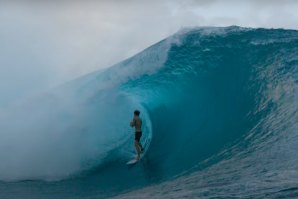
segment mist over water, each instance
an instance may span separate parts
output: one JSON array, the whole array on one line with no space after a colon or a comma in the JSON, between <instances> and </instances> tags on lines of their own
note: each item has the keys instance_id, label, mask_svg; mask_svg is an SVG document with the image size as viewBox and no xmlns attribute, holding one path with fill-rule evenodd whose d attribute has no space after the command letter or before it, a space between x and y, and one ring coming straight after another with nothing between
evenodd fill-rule
<instances>
[{"instance_id":1,"label":"mist over water","mask_svg":"<svg viewBox=\"0 0 298 199\"><path fill-rule=\"evenodd\" d=\"M141 75L154 73L166 59L168 49L171 42L167 40L163 45L154 47L159 51L148 50L139 54L137 59L126 60L124 64L119 64L107 70L101 70L66 83L59 87L43 92L3 109L0 116L1 136L0 146L1 150L0 157L4 162L0 167L0 180L8 181L25 180L60 180L90 169L103 163L109 152L122 145L132 138L132 130L129 126L133 111L137 108L141 110L144 121L144 135L151 133L150 119L146 122L147 114L140 102L126 93L119 92L119 85L129 79L136 79ZM133 153L133 146L130 141L128 146L119 155L115 154L112 159L119 159ZM149 69L146 64L152 65Z\"/></svg>"}]
</instances>

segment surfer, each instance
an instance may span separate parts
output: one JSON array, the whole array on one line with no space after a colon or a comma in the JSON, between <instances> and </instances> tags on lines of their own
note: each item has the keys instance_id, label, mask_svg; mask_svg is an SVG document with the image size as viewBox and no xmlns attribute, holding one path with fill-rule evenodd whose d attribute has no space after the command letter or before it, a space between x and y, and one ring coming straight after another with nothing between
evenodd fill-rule
<instances>
[{"instance_id":1,"label":"surfer","mask_svg":"<svg viewBox=\"0 0 298 199\"><path fill-rule=\"evenodd\" d=\"M140 142L140 139L142 135L142 131L141 129L142 125L142 121L140 117L139 118L140 112L139 110L135 110L133 119L130 123L131 128L132 127L135 127L135 143L134 141L135 148L137 152L137 156L136 159L137 161L140 160L140 155L143 151L144 150Z\"/></svg>"}]
</instances>

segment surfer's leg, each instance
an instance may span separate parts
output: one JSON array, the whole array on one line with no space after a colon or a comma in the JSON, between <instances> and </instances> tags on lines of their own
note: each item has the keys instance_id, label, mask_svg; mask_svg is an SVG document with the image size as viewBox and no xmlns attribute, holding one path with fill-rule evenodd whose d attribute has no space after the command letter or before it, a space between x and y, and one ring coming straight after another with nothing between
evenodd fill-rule
<instances>
[{"instance_id":1,"label":"surfer's leg","mask_svg":"<svg viewBox=\"0 0 298 199\"><path fill-rule=\"evenodd\" d=\"M140 158L141 149L139 145L139 143L136 139L135 142L135 147L137 152L137 156L136 159L139 160Z\"/></svg>"},{"instance_id":2,"label":"surfer's leg","mask_svg":"<svg viewBox=\"0 0 298 199\"><path fill-rule=\"evenodd\" d=\"M144 150L144 149L141 143L139 141L140 152L142 153Z\"/></svg>"},{"instance_id":3,"label":"surfer's leg","mask_svg":"<svg viewBox=\"0 0 298 199\"><path fill-rule=\"evenodd\" d=\"M143 150L143 148L141 144L140 143L140 139L142 135L142 132L135 132L135 146L137 153L137 158L135 159L139 160L140 158L140 154Z\"/></svg>"},{"instance_id":4,"label":"surfer's leg","mask_svg":"<svg viewBox=\"0 0 298 199\"><path fill-rule=\"evenodd\" d=\"M141 140L142 134L142 132L137 132L138 136L138 139L137 139L140 149L141 154L144 150L140 140Z\"/></svg>"}]
</instances>

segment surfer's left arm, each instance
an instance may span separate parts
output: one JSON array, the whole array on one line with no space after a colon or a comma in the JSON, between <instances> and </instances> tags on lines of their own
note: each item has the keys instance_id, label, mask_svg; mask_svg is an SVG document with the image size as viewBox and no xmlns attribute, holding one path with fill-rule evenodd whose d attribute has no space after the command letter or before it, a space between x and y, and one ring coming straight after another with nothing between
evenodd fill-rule
<instances>
[{"instance_id":1,"label":"surfer's left arm","mask_svg":"<svg viewBox=\"0 0 298 199\"><path fill-rule=\"evenodd\" d=\"M130 122L130 126L133 127L135 126L135 119L133 118L134 119Z\"/></svg>"}]
</instances>

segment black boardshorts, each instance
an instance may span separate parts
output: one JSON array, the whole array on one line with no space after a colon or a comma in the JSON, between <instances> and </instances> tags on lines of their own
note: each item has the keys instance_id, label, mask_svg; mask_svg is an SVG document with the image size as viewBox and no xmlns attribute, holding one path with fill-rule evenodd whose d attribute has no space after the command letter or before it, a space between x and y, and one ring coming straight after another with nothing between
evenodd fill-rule
<instances>
[{"instance_id":1,"label":"black boardshorts","mask_svg":"<svg viewBox=\"0 0 298 199\"><path fill-rule=\"evenodd\" d=\"M142 132L135 132L135 140L139 142L140 142L140 139L142 135Z\"/></svg>"}]
</instances>

